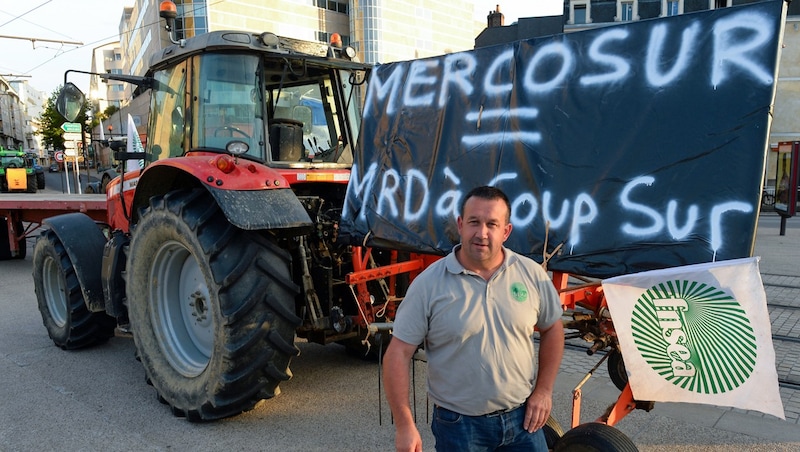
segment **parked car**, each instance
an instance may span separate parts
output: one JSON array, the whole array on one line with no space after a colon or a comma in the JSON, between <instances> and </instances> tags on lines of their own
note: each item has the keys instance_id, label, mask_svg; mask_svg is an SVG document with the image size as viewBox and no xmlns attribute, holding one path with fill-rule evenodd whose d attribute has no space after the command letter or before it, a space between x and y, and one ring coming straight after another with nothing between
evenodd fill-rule
<instances>
[{"instance_id":1,"label":"parked car","mask_svg":"<svg viewBox=\"0 0 800 452\"><path fill-rule=\"evenodd\" d=\"M52 163L49 167L48 171L51 172L59 172L60 170L60 168L58 164L56 163Z\"/></svg>"}]
</instances>

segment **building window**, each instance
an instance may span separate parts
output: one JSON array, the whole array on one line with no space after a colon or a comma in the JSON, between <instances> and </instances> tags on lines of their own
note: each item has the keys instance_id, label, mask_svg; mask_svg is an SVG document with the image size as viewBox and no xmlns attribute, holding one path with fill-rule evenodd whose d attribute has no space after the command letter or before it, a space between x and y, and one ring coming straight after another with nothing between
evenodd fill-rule
<instances>
[{"instance_id":1,"label":"building window","mask_svg":"<svg viewBox=\"0 0 800 452\"><path fill-rule=\"evenodd\" d=\"M616 21L620 21L622 22L638 20L638 3L635 1L626 0L628 1L623 1L617 0L617 8Z\"/></svg>"},{"instance_id":2,"label":"building window","mask_svg":"<svg viewBox=\"0 0 800 452\"><path fill-rule=\"evenodd\" d=\"M670 16L674 16L678 15L683 14L684 4L683 6L684 0L662 0L661 3L662 12L661 17Z\"/></svg>"},{"instance_id":3,"label":"building window","mask_svg":"<svg viewBox=\"0 0 800 452\"><path fill-rule=\"evenodd\" d=\"M415 7L415 17L420 19L427 20L432 20L432 13L430 9L425 8L421 7L417 7L416 9Z\"/></svg>"},{"instance_id":4,"label":"building window","mask_svg":"<svg viewBox=\"0 0 800 452\"><path fill-rule=\"evenodd\" d=\"M673 0L671 1L667 1L667 16L674 16L679 14L679 3L677 0Z\"/></svg>"},{"instance_id":5,"label":"building window","mask_svg":"<svg viewBox=\"0 0 800 452\"><path fill-rule=\"evenodd\" d=\"M580 0L582 1L576 1L570 2L570 17L569 24L587 24L591 23L591 4L588 0L586 1Z\"/></svg>"},{"instance_id":6,"label":"building window","mask_svg":"<svg viewBox=\"0 0 800 452\"><path fill-rule=\"evenodd\" d=\"M177 11L176 26L176 39L184 39L203 34L208 32L207 21L207 12L205 0L176 0Z\"/></svg>"},{"instance_id":7,"label":"building window","mask_svg":"<svg viewBox=\"0 0 800 452\"><path fill-rule=\"evenodd\" d=\"M728 4L728 0L711 0L713 3L713 8L716 9L723 8L729 6Z\"/></svg>"},{"instance_id":8,"label":"building window","mask_svg":"<svg viewBox=\"0 0 800 452\"><path fill-rule=\"evenodd\" d=\"M348 14L348 2L339 0L314 0L314 5L317 7L328 10L345 14Z\"/></svg>"},{"instance_id":9,"label":"building window","mask_svg":"<svg viewBox=\"0 0 800 452\"><path fill-rule=\"evenodd\" d=\"M622 2L621 5L621 21L629 21L633 20L633 2Z\"/></svg>"}]
</instances>

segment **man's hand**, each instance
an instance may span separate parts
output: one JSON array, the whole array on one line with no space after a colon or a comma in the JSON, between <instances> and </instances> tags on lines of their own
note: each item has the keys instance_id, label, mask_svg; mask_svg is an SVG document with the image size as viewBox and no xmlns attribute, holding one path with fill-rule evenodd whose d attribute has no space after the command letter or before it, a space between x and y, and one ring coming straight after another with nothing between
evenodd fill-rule
<instances>
[{"instance_id":1,"label":"man's hand","mask_svg":"<svg viewBox=\"0 0 800 452\"><path fill-rule=\"evenodd\" d=\"M564 342L563 323L559 320L548 328L538 330L540 335L538 373L535 386L533 391L526 401L526 410L523 428L529 432L536 431L544 426L550 414L552 407L552 395L555 382L564 350Z\"/></svg>"},{"instance_id":2,"label":"man's hand","mask_svg":"<svg viewBox=\"0 0 800 452\"><path fill-rule=\"evenodd\" d=\"M418 346L406 343L395 337L391 341L385 354L383 364L383 375L385 394L394 418L396 431L395 443L397 452L422 452L422 442L420 434L416 427L411 411L409 399L409 370L412 357Z\"/></svg>"},{"instance_id":3,"label":"man's hand","mask_svg":"<svg viewBox=\"0 0 800 452\"><path fill-rule=\"evenodd\" d=\"M415 425L409 425L404 427L397 426L396 431L395 443L397 452L422 452L422 440L420 434Z\"/></svg>"},{"instance_id":4,"label":"man's hand","mask_svg":"<svg viewBox=\"0 0 800 452\"><path fill-rule=\"evenodd\" d=\"M525 415L523 424L523 428L530 433L537 431L544 426L551 412L552 406L552 395L535 391L527 398Z\"/></svg>"}]
</instances>

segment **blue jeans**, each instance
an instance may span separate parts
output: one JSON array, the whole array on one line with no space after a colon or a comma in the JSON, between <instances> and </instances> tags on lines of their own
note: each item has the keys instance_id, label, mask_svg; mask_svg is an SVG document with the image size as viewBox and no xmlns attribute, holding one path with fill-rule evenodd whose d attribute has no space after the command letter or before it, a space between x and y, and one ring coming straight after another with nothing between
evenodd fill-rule
<instances>
[{"instance_id":1,"label":"blue jeans","mask_svg":"<svg viewBox=\"0 0 800 452\"><path fill-rule=\"evenodd\" d=\"M435 405L431 428L436 441L435 448L437 452L519 451L547 452L548 449L542 428L531 434L523 429L525 410L525 403L519 407L508 412L478 416L466 416Z\"/></svg>"}]
</instances>

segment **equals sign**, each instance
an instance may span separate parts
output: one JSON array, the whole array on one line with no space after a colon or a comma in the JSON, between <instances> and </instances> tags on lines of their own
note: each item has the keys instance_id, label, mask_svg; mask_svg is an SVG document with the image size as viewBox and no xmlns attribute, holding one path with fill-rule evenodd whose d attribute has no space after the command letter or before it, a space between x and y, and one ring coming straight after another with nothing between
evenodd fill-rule
<instances>
[{"instance_id":1,"label":"equals sign","mask_svg":"<svg viewBox=\"0 0 800 452\"><path fill-rule=\"evenodd\" d=\"M519 141L531 144L540 144L542 135L538 132L515 131L511 132L501 131L499 132L492 132L472 134L465 134L462 138L462 143L468 147L473 147L484 144L499 144L508 141L514 142ZM480 130L482 120L491 120L512 118L531 119L535 119L538 115L538 109L534 108L492 109L483 111L482 107L478 112L468 112L465 119L469 122L476 122L476 129ZM494 130L502 130L499 126Z\"/></svg>"}]
</instances>

